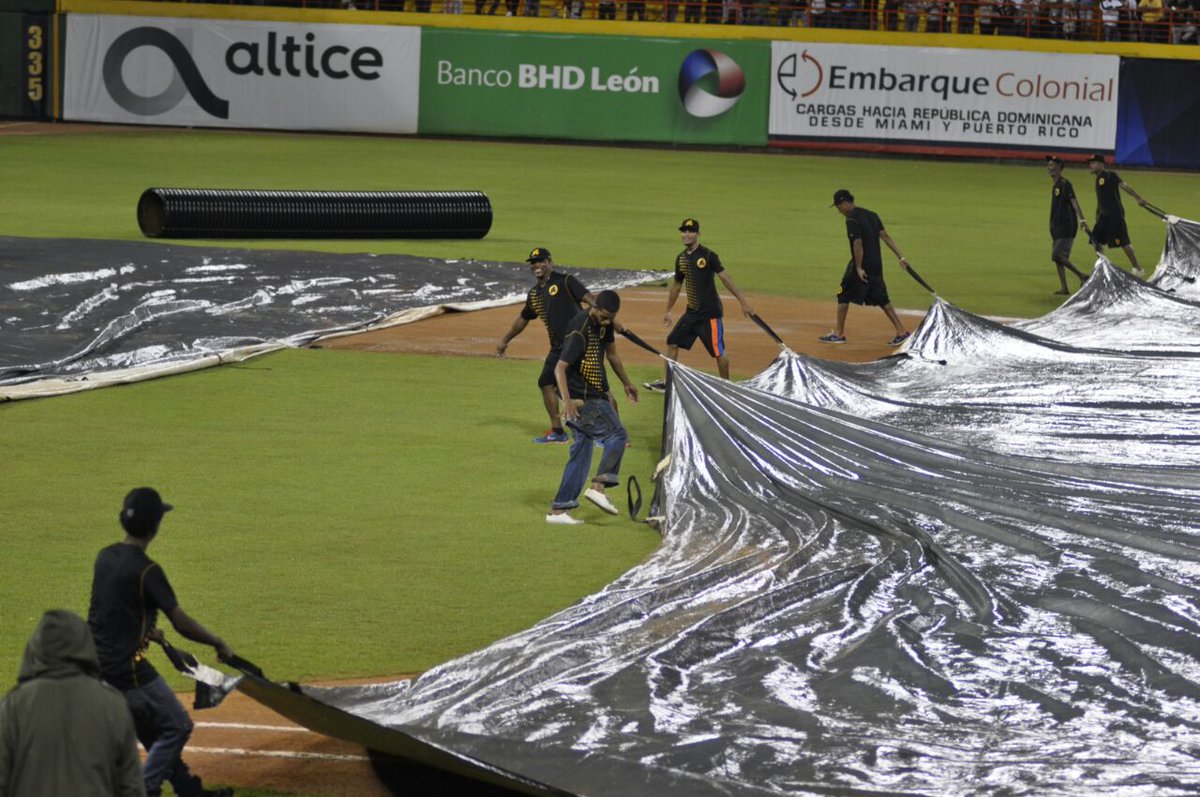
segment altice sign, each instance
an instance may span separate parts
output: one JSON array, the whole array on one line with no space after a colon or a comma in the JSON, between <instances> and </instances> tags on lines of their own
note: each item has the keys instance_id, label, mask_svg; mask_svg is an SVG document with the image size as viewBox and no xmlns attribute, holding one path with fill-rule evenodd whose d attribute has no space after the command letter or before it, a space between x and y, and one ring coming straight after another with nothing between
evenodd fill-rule
<instances>
[{"instance_id":1,"label":"altice sign","mask_svg":"<svg viewBox=\"0 0 1200 797\"><path fill-rule=\"evenodd\" d=\"M419 112L417 70L420 59L420 28L359 26L72 14L68 18L63 116L67 119L138 124L416 133Z\"/></svg>"},{"instance_id":2,"label":"altice sign","mask_svg":"<svg viewBox=\"0 0 1200 797\"><path fill-rule=\"evenodd\" d=\"M934 48L890 47L777 42L773 44L769 134L773 143L813 140L978 147L1089 151L1114 149L1116 136L1119 57L1113 56Z\"/></svg>"},{"instance_id":3,"label":"altice sign","mask_svg":"<svg viewBox=\"0 0 1200 797\"><path fill-rule=\"evenodd\" d=\"M764 144L769 47L763 42L705 42L624 37L565 36L426 29L422 45L420 133L428 133L693 143Z\"/></svg>"}]
</instances>

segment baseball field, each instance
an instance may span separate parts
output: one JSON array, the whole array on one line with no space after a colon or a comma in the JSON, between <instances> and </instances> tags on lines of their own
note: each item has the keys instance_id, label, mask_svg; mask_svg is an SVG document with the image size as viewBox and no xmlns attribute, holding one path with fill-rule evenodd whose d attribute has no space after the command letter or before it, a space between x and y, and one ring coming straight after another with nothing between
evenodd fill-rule
<instances>
[{"instance_id":1,"label":"baseball field","mask_svg":"<svg viewBox=\"0 0 1200 797\"><path fill-rule=\"evenodd\" d=\"M518 630L606 584L654 549L659 536L648 525L585 511L586 525L566 531L547 527L542 518L566 458L565 447L531 445L546 423L534 385L544 342L531 327L506 361L485 356L517 311L515 307L470 322L444 318L426 321L455 346L418 346L416 330L394 332L393 342L290 351L191 374L56 398L0 404L0 528L6 540L0 595L0 681L13 684L25 640L44 609L62 607L85 613L95 551L121 536L116 517L122 495L132 486L153 485L175 506L150 554L164 565L184 607L277 680L317 681L387 677L420 671ZM0 235L80 239L140 240L134 210L145 187L383 190L480 189L496 208L493 231L480 241L224 241L222 245L521 261L533 245L546 245L568 271L610 267L667 270L680 246L676 227L685 215L701 219L704 237L763 316L796 350L808 350L832 318L832 297L847 258L843 219L829 206L834 189L850 188L882 221L938 295L973 312L1004 317L1036 317L1059 305L1047 226L1049 182L1040 162L990 163L453 140L12 125L1 136ZM1139 193L1173 214L1200 216L1200 174L1118 170ZM621 407L633 441L623 470L647 483L659 454L662 399L646 394L638 405ZM626 323L650 342L661 343L661 286L632 291ZM1148 271L1162 249L1163 223L1127 201L1131 239ZM889 262L885 267L895 305L920 312L929 306L929 294ZM767 357L773 344L747 322L729 321L735 375L749 375L764 355L737 360L739 336L753 336ZM1089 217L1096 207L1090 178L1080 162L1066 170ZM353 794L355 786L304 783L288 786L291 793ZM660 374L651 357L628 357L638 383ZM883 320L878 310L852 309L850 334ZM1086 239L1078 239L1074 262L1091 270ZM233 767L216 778L242 788L266 781L238 780Z\"/></svg>"}]
</instances>

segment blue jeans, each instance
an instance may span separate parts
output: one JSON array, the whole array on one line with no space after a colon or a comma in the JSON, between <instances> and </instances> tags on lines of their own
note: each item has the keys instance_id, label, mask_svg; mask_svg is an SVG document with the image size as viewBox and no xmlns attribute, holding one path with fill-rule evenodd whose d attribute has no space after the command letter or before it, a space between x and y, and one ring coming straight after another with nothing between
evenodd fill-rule
<instances>
[{"instance_id":1,"label":"blue jeans","mask_svg":"<svg viewBox=\"0 0 1200 797\"><path fill-rule=\"evenodd\" d=\"M123 692L135 722L136 733L147 754L143 770L144 783L148 797L160 796L163 782L168 780L179 797L191 797L202 794L202 781L192 774L180 757L193 729L193 724L186 711L163 678L157 677L147 685Z\"/></svg>"},{"instance_id":2,"label":"blue jeans","mask_svg":"<svg viewBox=\"0 0 1200 797\"><path fill-rule=\"evenodd\" d=\"M579 506L578 496L583 492L591 468L593 441L599 442L603 447L603 455L594 481L610 486L619 484L618 474L628 438L628 434L608 400L596 398L586 400L575 421L567 421L566 426L574 433L568 462L564 470L560 487L552 505L555 510L572 509Z\"/></svg>"}]
</instances>

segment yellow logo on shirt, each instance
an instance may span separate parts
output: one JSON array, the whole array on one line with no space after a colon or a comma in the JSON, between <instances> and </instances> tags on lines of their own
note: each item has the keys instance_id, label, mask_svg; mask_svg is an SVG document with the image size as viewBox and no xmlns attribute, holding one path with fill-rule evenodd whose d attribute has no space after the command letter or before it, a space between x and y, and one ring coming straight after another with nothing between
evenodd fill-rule
<instances>
[{"instance_id":1,"label":"yellow logo on shirt","mask_svg":"<svg viewBox=\"0 0 1200 797\"><path fill-rule=\"evenodd\" d=\"M1099 178L1097 184L1101 186L1105 185L1105 179L1103 178Z\"/></svg>"},{"instance_id":2,"label":"yellow logo on shirt","mask_svg":"<svg viewBox=\"0 0 1200 797\"><path fill-rule=\"evenodd\" d=\"M1055 188L1054 191L1054 195L1056 196L1060 195L1060 190L1059 188Z\"/></svg>"},{"instance_id":3,"label":"yellow logo on shirt","mask_svg":"<svg viewBox=\"0 0 1200 797\"><path fill-rule=\"evenodd\" d=\"M696 263L697 267L702 269L707 267L707 263L706 259L702 257L697 260Z\"/></svg>"},{"instance_id":4,"label":"yellow logo on shirt","mask_svg":"<svg viewBox=\"0 0 1200 797\"><path fill-rule=\"evenodd\" d=\"M551 285L547 291L550 296L556 296L559 290L557 285Z\"/></svg>"}]
</instances>

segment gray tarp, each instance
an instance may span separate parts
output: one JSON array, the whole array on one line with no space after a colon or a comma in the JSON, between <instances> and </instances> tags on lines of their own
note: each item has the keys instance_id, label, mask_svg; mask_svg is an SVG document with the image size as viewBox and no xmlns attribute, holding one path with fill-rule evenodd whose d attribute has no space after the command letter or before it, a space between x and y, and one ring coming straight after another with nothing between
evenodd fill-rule
<instances>
[{"instance_id":1,"label":"gray tarp","mask_svg":"<svg viewBox=\"0 0 1200 797\"><path fill-rule=\"evenodd\" d=\"M1103 264L1086 291L1050 316L1029 324L1052 337L1006 328L939 301L900 356L868 365L835 365L787 353L750 384L734 384L673 366L656 511L662 516L663 544L650 558L602 591L520 633L405 682L292 692L309 710L368 721L381 747L401 738L444 750L548 787L586 795L912 793L932 795L1194 795L1200 790L1200 463L1195 454L1200 371L1198 306L1178 299L1200 268L1193 249L1175 266L1174 295L1156 291ZM1102 349L1086 349L1088 316L1130 332ZM554 533L531 517L532 533Z\"/></svg>"},{"instance_id":2,"label":"gray tarp","mask_svg":"<svg viewBox=\"0 0 1200 797\"><path fill-rule=\"evenodd\" d=\"M215 364L280 348L305 345L329 334L415 320L448 308L472 309L521 301L532 280L527 266L520 263L437 260L410 256L212 248L97 240L0 238L0 400L59 393L150 377ZM582 275L592 290L643 283L666 275L660 272L610 270L588 270Z\"/></svg>"}]
</instances>

